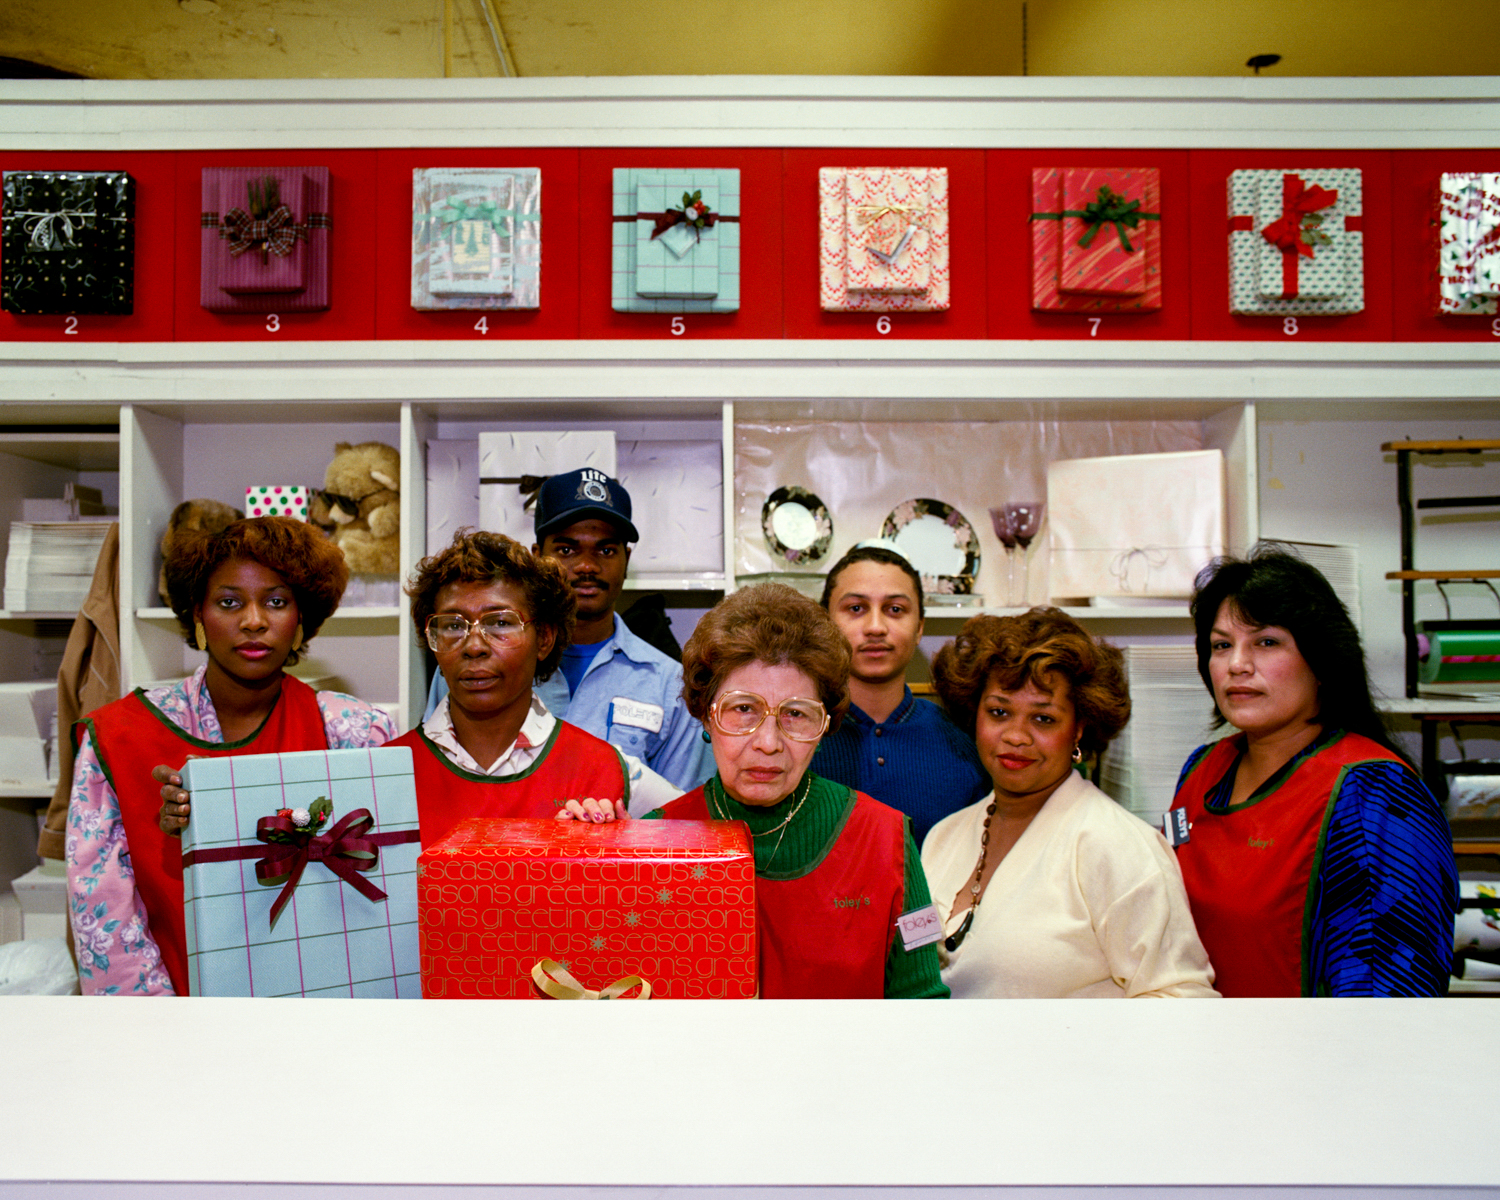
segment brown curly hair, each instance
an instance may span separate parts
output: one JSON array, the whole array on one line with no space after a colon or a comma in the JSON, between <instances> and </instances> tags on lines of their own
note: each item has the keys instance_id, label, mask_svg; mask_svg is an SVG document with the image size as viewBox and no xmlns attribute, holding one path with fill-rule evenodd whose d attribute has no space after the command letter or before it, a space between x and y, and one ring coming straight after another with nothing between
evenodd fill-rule
<instances>
[{"instance_id":1,"label":"brown curly hair","mask_svg":"<svg viewBox=\"0 0 1500 1200\"><path fill-rule=\"evenodd\" d=\"M342 551L315 527L290 518L276 516L236 520L217 534L185 528L172 531L166 540L164 568L169 601L188 645L196 649L195 616L205 597L210 576L225 562L251 559L279 575L294 594L303 631L303 650L338 606L350 575ZM294 665L301 657L296 649L287 657L286 666Z\"/></svg>"},{"instance_id":2,"label":"brown curly hair","mask_svg":"<svg viewBox=\"0 0 1500 1200\"><path fill-rule=\"evenodd\" d=\"M973 737L981 698L993 674L1000 688L1011 693L1030 683L1049 691L1048 675L1055 673L1068 681L1070 698L1083 728L1079 746L1087 753L1099 753L1128 723L1131 707L1122 653L1114 646L1091 636L1080 624L1057 608L1036 607L1021 615L1002 617L980 615L966 621L955 641L942 647L932 663L935 688L955 721Z\"/></svg>"},{"instance_id":3,"label":"brown curly hair","mask_svg":"<svg viewBox=\"0 0 1500 1200\"><path fill-rule=\"evenodd\" d=\"M753 662L793 666L805 672L817 685L818 697L830 716L829 732L836 730L850 702L848 680L852 655L846 638L821 606L786 585L769 583L751 586L726 596L700 620L683 650L683 696L688 711L695 719L703 720L726 677L736 669Z\"/></svg>"},{"instance_id":4,"label":"brown curly hair","mask_svg":"<svg viewBox=\"0 0 1500 1200\"><path fill-rule=\"evenodd\" d=\"M520 543L502 534L460 528L447 548L420 561L405 590L412 601L412 616L418 645L426 647L425 631L428 619L434 614L437 595L442 588L454 583L508 583L521 588L535 626L552 630L554 637L552 650L537 662L536 680L545 681L554 673L572 636L576 618L576 598L560 564L551 557L536 555Z\"/></svg>"}]
</instances>

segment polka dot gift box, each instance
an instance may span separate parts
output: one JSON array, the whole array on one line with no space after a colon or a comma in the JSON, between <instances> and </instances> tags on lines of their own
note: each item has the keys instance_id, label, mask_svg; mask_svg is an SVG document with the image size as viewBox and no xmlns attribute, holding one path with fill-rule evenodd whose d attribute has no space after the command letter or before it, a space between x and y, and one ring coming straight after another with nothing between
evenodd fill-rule
<instances>
[{"instance_id":1,"label":"polka dot gift box","mask_svg":"<svg viewBox=\"0 0 1500 1200\"><path fill-rule=\"evenodd\" d=\"M1229 183L1230 312L1280 316L1347 314L1364 310L1362 203L1362 172L1357 169L1240 170L1232 173Z\"/></svg>"},{"instance_id":2,"label":"polka dot gift box","mask_svg":"<svg viewBox=\"0 0 1500 1200\"><path fill-rule=\"evenodd\" d=\"M247 517L283 516L302 521L308 520L312 489L304 486L270 485L247 487L244 507Z\"/></svg>"}]
</instances>

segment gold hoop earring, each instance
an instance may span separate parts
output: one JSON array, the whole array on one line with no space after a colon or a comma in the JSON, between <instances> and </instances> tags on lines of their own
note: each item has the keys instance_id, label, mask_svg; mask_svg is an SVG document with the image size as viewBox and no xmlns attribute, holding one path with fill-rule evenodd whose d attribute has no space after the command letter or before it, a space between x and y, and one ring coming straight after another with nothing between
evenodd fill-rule
<instances>
[{"instance_id":1,"label":"gold hoop earring","mask_svg":"<svg viewBox=\"0 0 1500 1200\"><path fill-rule=\"evenodd\" d=\"M300 620L294 631L294 652L299 652L304 649L306 644L303 627Z\"/></svg>"},{"instance_id":2,"label":"gold hoop earring","mask_svg":"<svg viewBox=\"0 0 1500 1200\"><path fill-rule=\"evenodd\" d=\"M197 648L201 651L207 651L207 640L205 628L201 620L195 620L194 630Z\"/></svg>"},{"instance_id":3,"label":"gold hoop earring","mask_svg":"<svg viewBox=\"0 0 1500 1200\"><path fill-rule=\"evenodd\" d=\"M1082 762L1083 756L1081 749L1081 743L1075 745L1071 757L1071 761L1076 764Z\"/></svg>"}]
</instances>

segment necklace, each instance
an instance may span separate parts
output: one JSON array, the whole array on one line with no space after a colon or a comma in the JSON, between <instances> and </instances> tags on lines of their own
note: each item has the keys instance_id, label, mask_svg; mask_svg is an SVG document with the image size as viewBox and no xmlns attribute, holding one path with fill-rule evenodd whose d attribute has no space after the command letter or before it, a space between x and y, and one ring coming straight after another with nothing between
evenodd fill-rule
<instances>
[{"instance_id":1,"label":"necklace","mask_svg":"<svg viewBox=\"0 0 1500 1200\"><path fill-rule=\"evenodd\" d=\"M959 928L944 940L944 947L950 953L956 951L963 942L972 924L980 899L982 888L981 882L986 861L990 824L995 813L999 797L993 799L987 808L981 838L981 846L973 882L970 888L971 896L971 903Z\"/></svg>"},{"instance_id":2,"label":"necklace","mask_svg":"<svg viewBox=\"0 0 1500 1200\"><path fill-rule=\"evenodd\" d=\"M810 794L812 779L811 772L805 773L801 789L801 795L786 818L777 825L758 833L752 832L752 841L780 831L779 835L764 869L768 871L778 852L786 830L798 813ZM730 819L727 809L722 802L717 805L724 810L720 819Z\"/></svg>"}]
</instances>

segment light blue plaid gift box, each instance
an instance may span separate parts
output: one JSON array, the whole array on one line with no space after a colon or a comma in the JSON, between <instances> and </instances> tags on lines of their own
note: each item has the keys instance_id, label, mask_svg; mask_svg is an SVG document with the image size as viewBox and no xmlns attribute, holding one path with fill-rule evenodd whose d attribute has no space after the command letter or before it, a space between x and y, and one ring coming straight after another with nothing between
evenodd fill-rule
<instances>
[{"instance_id":1,"label":"light blue plaid gift box","mask_svg":"<svg viewBox=\"0 0 1500 1200\"><path fill-rule=\"evenodd\" d=\"M612 306L616 311L676 313L737 311L740 306L740 172L736 169L655 170L619 167L613 171ZM683 208L683 195L697 192L717 218L712 226L693 231L679 223L654 238L655 215Z\"/></svg>"},{"instance_id":2,"label":"light blue plaid gift box","mask_svg":"<svg viewBox=\"0 0 1500 1200\"><path fill-rule=\"evenodd\" d=\"M382 748L218 757L190 760L183 769L184 785L193 795L192 817L182 839L189 990L194 995L420 998L415 877L418 817L410 748ZM371 901L319 861L309 861L272 929L270 913L284 886L258 882L255 863L273 849L257 838L257 823L283 809L309 809L321 796L330 799L333 811L320 832L326 836L355 811L365 809L375 822L366 837L410 839L378 846L378 865L361 876L387 896Z\"/></svg>"}]
</instances>

